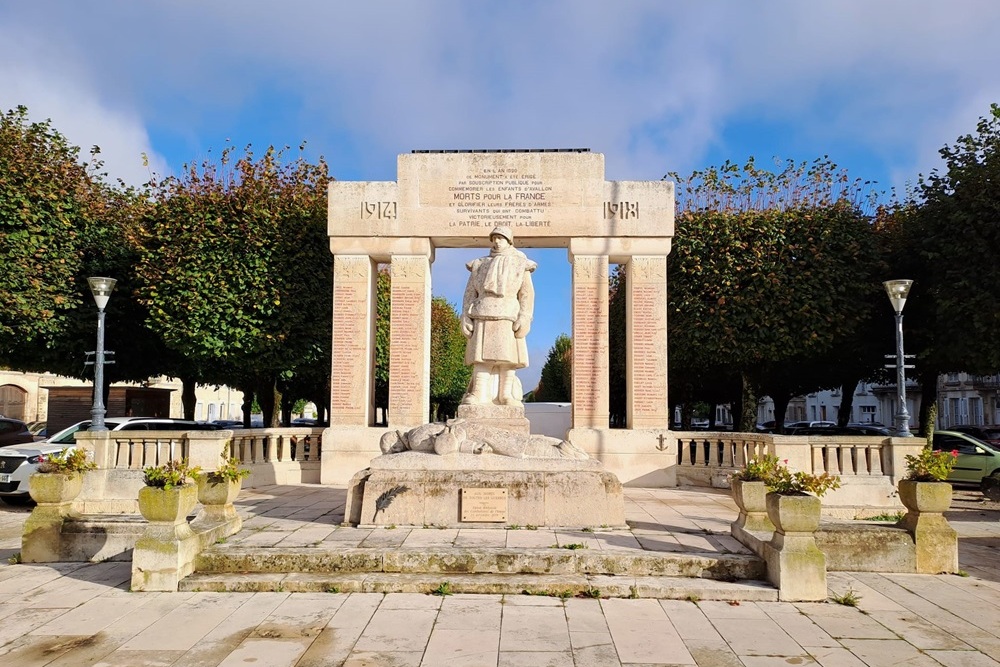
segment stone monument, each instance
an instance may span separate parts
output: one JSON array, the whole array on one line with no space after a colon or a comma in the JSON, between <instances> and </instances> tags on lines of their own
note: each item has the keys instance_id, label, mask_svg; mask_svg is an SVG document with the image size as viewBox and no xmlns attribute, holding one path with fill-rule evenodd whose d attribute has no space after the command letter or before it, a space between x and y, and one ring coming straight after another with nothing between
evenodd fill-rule
<instances>
[{"instance_id":1,"label":"stone monument","mask_svg":"<svg viewBox=\"0 0 1000 667\"><path fill-rule=\"evenodd\" d=\"M521 346L532 322L531 263L513 248L566 248L572 280L572 336L573 342L571 428L562 438L599 461L624 483L645 486L676 485L677 444L671 433L667 391L666 262L672 241L674 213L673 183L665 181L606 181L603 155L583 149L420 151L399 155L395 181L331 181L329 193L329 237L334 260L331 425L322 436L321 483L346 484L380 452L380 442L387 432L406 433L427 423L429 412L431 269L437 248L489 248L489 254L471 263L464 326L471 340L500 345L503 351L469 349L474 375L458 418L530 437L521 406L516 370L525 360ZM609 273L614 263L626 268L626 428L609 428ZM374 405L375 290L379 264L391 266L391 290L388 428L378 422ZM499 342L490 331L504 331ZM505 457L509 466L523 459ZM552 458L552 466L568 463ZM459 451L456 456L478 456Z\"/></svg>"},{"instance_id":2,"label":"stone monument","mask_svg":"<svg viewBox=\"0 0 1000 667\"><path fill-rule=\"evenodd\" d=\"M353 525L427 525L457 527L504 524L562 527L625 527L624 504L621 482L588 454L566 440L530 433L524 414L521 388L514 371L529 365L525 339L531 327L534 296L531 274L537 265L513 246L513 235L509 227L499 226L490 231L490 255L468 262L470 274L463 300L460 325L467 340L465 362L472 367L470 383L456 419L386 432L379 441L382 454L351 480L344 522Z\"/></svg>"}]
</instances>

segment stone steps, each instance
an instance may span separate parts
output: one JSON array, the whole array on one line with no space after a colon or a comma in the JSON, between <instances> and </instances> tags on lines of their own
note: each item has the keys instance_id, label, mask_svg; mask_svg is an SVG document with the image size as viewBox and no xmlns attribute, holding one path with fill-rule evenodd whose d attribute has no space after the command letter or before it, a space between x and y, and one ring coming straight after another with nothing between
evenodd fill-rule
<instances>
[{"instance_id":1,"label":"stone steps","mask_svg":"<svg viewBox=\"0 0 1000 667\"><path fill-rule=\"evenodd\" d=\"M755 556L743 554L689 553L549 549L471 548L270 548L217 545L198 555L194 574L181 581L181 590L217 591L406 592L432 593L446 582L454 593L535 594L562 596L597 595L604 597L631 597L728 600L777 600L777 590L760 580L765 576L765 563Z\"/></svg>"},{"instance_id":2,"label":"stone steps","mask_svg":"<svg viewBox=\"0 0 1000 667\"><path fill-rule=\"evenodd\" d=\"M340 574L317 573L197 573L181 580L179 590L193 592L316 592L339 593L365 592L378 593L422 593L477 594L540 595L556 597L602 597L740 601L778 601L778 590L763 582L746 580L731 582L693 577L523 574L453 574L354 573Z\"/></svg>"}]
</instances>

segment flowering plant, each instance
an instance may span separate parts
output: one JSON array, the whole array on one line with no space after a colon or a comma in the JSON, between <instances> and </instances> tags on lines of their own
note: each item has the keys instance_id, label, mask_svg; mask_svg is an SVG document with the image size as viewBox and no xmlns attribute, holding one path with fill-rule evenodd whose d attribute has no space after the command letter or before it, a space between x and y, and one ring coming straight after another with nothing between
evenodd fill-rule
<instances>
[{"instance_id":1,"label":"flowering plant","mask_svg":"<svg viewBox=\"0 0 1000 667\"><path fill-rule=\"evenodd\" d=\"M779 461L776 455L768 455L754 456L748 460L743 468L732 474L732 479L744 481L765 481L772 476L779 466Z\"/></svg>"},{"instance_id":2,"label":"flowering plant","mask_svg":"<svg viewBox=\"0 0 1000 667\"><path fill-rule=\"evenodd\" d=\"M86 450L80 449L75 449L63 448L60 452L39 457L37 471L41 473L68 474L80 473L95 469L97 465L88 458Z\"/></svg>"},{"instance_id":3,"label":"flowering plant","mask_svg":"<svg viewBox=\"0 0 1000 667\"><path fill-rule=\"evenodd\" d=\"M945 481L952 471L956 462L958 454L957 450L948 451L933 450L925 446L918 455L905 455L905 460L907 472L904 479L915 481Z\"/></svg>"},{"instance_id":4,"label":"flowering plant","mask_svg":"<svg viewBox=\"0 0 1000 667\"><path fill-rule=\"evenodd\" d=\"M251 470L240 467L240 461L234 457L230 457L225 459L224 463L214 471L207 472L209 484L217 484L230 481L233 482L239 482L251 474Z\"/></svg>"},{"instance_id":5,"label":"flowering plant","mask_svg":"<svg viewBox=\"0 0 1000 667\"><path fill-rule=\"evenodd\" d=\"M791 495L810 493L820 497L830 490L838 489L841 485L839 477L825 473L817 475L800 471L793 473L785 466L776 466L773 472L764 480L768 488L772 491L780 494Z\"/></svg>"},{"instance_id":6,"label":"flowering plant","mask_svg":"<svg viewBox=\"0 0 1000 667\"><path fill-rule=\"evenodd\" d=\"M169 490L176 486L182 486L188 482L188 478L196 475L201 472L199 467L189 467L186 459L178 461L172 460L159 466L150 466L143 469L144 481L147 486L162 488Z\"/></svg>"}]
</instances>

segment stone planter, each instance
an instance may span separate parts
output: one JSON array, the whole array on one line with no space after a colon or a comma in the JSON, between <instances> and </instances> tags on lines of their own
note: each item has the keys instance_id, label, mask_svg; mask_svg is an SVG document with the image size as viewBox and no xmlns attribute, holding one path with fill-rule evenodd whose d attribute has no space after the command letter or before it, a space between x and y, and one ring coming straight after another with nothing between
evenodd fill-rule
<instances>
[{"instance_id":1,"label":"stone planter","mask_svg":"<svg viewBox=\"0 0 1000 667\"><path fill-rule=\"evenodd\" d=\"M203 513L198 518L213 521L230 521L239 519L233 504L240 492L242 484L240 480L221 479L216 481L212 479L211 472L197 476L198 500L203 505Z\"/></svg>"},{"instance_id":2,"label":"stone planter","mask_svg":"<svg viewBox=\"0 0 1000 667\"><path fill-rule=\"evenodd\" d=\"M133 551L131 588L135 591L176 591L179 580L193 571L194 560L199 551L199 541L186 518L198 502L198 492L196 484L185 484L167 489L146 486L139 490L138 499L140 513L149 523L143 535L137 542Z\"/></svg>"},{"instance_id":3,"label":"stone planter","mask_svg":"<svg viewBox=\"0 0 1000 667\"><path fill-rule=\"evenodd\" d=\"M82 487L83 477L81 473L32 473L29 479L29 494L36 503L53 505L71 503L80 494Z\"/></svg>"},{"instance_id":4,"label":"stone planter","mask_svg":"<svg viewBox=\"0 0 1000 667\"><path fill-rule=\"evenodd\" d=\"M779 589L779 601L825 600L827 595L826 568L825 556L818 548L814 534L820 523L821 503L818 497L806 494L796 495L784 495L772 492L766 495L767 514L775 526L775 531L763 550L769 581Z\"/></svg>"},{"instance_id":5,"label":"stone planter","mask_svg":"<svg viewBox=\"0 0 1000 667\"><path fill-rule=\"evenodd\" d=\"M72 503L80 493L82 488L83 475L79 472L66 474L56 473L32 473L29 479L29 494L37 504L25 522L22 533L21 557L24 563L55 562L63 561L62 532L64 524L78 515L72 510Z\"/></svg>"},{"instance_id":6,"label":"stone planter","mask_svg":"<svg viewBox=\"0 0 1000 667\"><path fill-rule=\"evenodd\" d=\"M151 523L177 525L186 522L186 518L198 502L198 494L197 487L193 484L185 484L169 489L145 486L139 492L138 497L140 514Z\"/></svg>"},{"instance_id":7,"label":"stone planter","mask_svg":"<svg viewBox=\"0 0 1000 667\"><path fill-rule=\"evenodd\" d=\"M788 495L771 492L766 495L766 504L767 516L774 525L777 532L784 533L814 533L819 526L821 513L821 503L819 498L810 494Z\"/></svg>"},{"instance_id":8,"label":"stone planter","mask_svg":"<svg viewBox=\"0 0 1000 667\"><path fill-rule=\"evenodd\" d=\"M775 527L768 517L766 503L767 487L763 481L745 481L734 477L731 482L731 491L734 501L740 509L740 514L733 524L731 529L742 529L746 531L767 532L773 532Z\"/></svg>"},{"instance_id":9,"label":"stone planter","mask_svg":"<svg viewBox=\"0 0 1000 667\"><path fill-rule=\"evenodd\" d=\"M901 480L898 485L900 499L904 506L910 511L935 513L939 514L947 511L951 504L953 491L951 484L947 482L928 482L908 480Z\"/></svg>"},{"instance_id":10,"label":"stone planter","mask_svg":"<svg viewBox=\"0 0 1000 667\"><path fill-rule=\"evenodd\" d=\"M913 537L916 550L916 573L932 574L958 571L957 532L952 528L943 514L950 506L952 499L952 486L948 482L901 480L898 484L900 500L908 511L898 525L910 532Z\"/></svg>"}]
</instances>

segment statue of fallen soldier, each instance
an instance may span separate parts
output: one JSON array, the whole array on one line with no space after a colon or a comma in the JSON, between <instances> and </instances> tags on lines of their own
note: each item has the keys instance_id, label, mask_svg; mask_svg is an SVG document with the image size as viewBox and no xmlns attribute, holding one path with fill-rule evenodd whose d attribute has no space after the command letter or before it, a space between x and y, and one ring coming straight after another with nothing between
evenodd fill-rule
<instances>
[{"instance_id":1,"label":"statue of fallen soldier","mask_svg":"<svg viewBox=\"0 0 1000 667\"><path fill-rule=\"evenodd\" d=\"M585 460L591 458L583 450L567 441L548 436L517 433L461 419L454 419L446 422L429 423L406 431L390 431L383 435L380 441L380 447L383 454L391 454L411 451L442 455L458 453L491 454L526 459L550 459L555 458Z\"/></svg>"}]
</instances>

